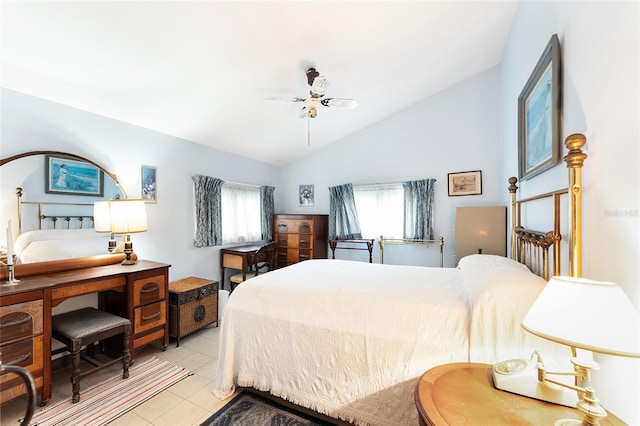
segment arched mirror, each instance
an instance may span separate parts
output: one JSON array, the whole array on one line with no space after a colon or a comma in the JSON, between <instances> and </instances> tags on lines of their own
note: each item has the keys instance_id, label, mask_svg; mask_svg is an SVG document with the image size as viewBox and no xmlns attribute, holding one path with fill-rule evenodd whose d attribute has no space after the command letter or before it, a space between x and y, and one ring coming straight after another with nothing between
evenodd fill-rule
<instances>
[{"instance_id":1,"label":"arched mirror","mask_svg":"<svg viewBox=\"0 0 640 426\"><path fill-rule=\"evenodd\" d=\"M114 174L92 160L76 154L57 151L30 151L0 160L0 184L2 192L0 211L0 228L4 234L10 220L14 241L19 234L38 229L41 215L72 215L61 209L72 208L77 210L79 216L90 216L85 225L58 223L57 225L43 224L44 229L83 228L92 228L92 206L94 201L104 199L127 199L126 192ZM93 253L83 253L81 246L72 240L67 243L78 248L67 257L37 262L28 260L16 266L16 276L32 275L28 271L50 271L74 269L99 264L117 263L122 256L109 255L105 245L104 256ZM77 185L72 185L71 179L85 179L86 177L71 176L85 167L90 172L94 173L91 178L100 180L99 191L76 191ZM62 184L59 171L65 168L65 161L74 166L67 177L69 184L61 192L56 185ZM16 192L21 192L20 200ZM0 276L5 274L4 267ZM92 229L86 229L90 234ZM1 241L7 241L5 236Z\"/></svg>"}]
</instances>

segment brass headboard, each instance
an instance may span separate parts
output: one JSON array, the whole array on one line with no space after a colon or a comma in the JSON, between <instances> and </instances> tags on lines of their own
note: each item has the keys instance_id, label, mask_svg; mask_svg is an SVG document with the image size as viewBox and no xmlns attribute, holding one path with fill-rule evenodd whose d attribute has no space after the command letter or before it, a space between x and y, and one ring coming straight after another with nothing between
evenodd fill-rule
<instances>
[{"instance_id":1,"label":"brass headboard","mask_svg":"<svg viewBox=\"0 0 640 426\"><path fill-rule=\"evenodd\" d=\"M385 238L381 235L378 241L380 248L380 264L384 263L384 246L388 244L391 245L413 245L428 246L439 245L440 249L440 267L443 267L443 258L444 237L442 236L436 240L417 239L413 239L397 238L398 239L390 238Z\"/></svg>"},{"instance_id":2,"label":"brass headboard","mask_svg":"<svg viewBox=\"0 0 640 426\"><path fill-rule=\"evenodd\" d=\"M561 196L568 195L569 275L573 277L581 277L582 273L582 168L587 155L581 151L586 142L586 137L581 134L573 134L566 138L565 145L570 150L564 158L568 168L569 176L569 187L524 199L516 200L517 178L513 177L509 178L511 239L511 258L527 265L531 271L541 276L545 279L549 280L549 249L553 247L553 275L560 275L561 267L561 259L560 200ZM525 229L522 225L521 216L521 205L546 198L553 198L553 231L538 231Z\"/></svg>"},{"instance_id":3,"label":"brass headboard","mask_svg":"<svg viewBox=\"0 0 640 426\"><path fill-rule=\"evenodd\" d=\"M93 203L74 203L54 202L32 201L26 201L22 200L22 188L18 187L16 191L18 206L18 236L23 232L23 205L33 205L37 210L38 230L47 228L60 229L83 228L94 228ZM45 214L44 210L47 209L43 206L62 206L66 209L68 206L70 211L77 207L78 208L85 207L92 214ZM44 224L49 222L49 226Z\"/></svg>"}]
</instances>

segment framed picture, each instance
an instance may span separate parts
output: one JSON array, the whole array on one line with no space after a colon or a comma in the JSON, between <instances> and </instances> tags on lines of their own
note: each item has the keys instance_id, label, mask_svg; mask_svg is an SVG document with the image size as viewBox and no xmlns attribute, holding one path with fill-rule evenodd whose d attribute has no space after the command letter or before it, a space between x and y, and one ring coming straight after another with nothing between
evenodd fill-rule
<instances>
[{"instance_id":1,"label":"framed picture","mask_svg":"<svg viewBox=\"0 0 640 426\"><path fill-rule=\"evenodd\" d=\"M557 164L560 160L561 155L560 132L560 112L561 102L560 79L560 49L558 37L554 34L544 51L518 99L518 136L519 158L519 175L521 180L525 180L541 173Z\"/></svg>"},{"instance_id":2,"label":"framed picture","mask_svg":"<svg viewBox=\"0 0 640 426\"><path fill-rule=\"evenodd\" d=\"M156 171L156 167L146 166L143 165L141 168L141 198L147 203L157 203L157 190Z\"/></svg>"},{"instance_id":3,"label":"framed picture","mask_svg":"<svg viewBox=\"0 0 640 426\"><path fill-rule=\"evenodd\" d=\"M45 155L45 193L72 195L95 196L102 197L104 192L104 186L103 171L92 164L83 161L61 156Z\"/></svg>"},{"instance_id":4,"label":"framed picture","mask_svg":"<svg viewBox=\"0 0 640 426\"><path fill-rule=\"evenodd\" d=\"M314 206L314 185L299 185L299 205L304 207L309 206Z\"/></svg>"},{"instance_id":5,"label":"framed picture","mask_svg":"<svg viewBox=\"0 0 640 426\"><path fill-rule=\"evenodd\" d=\"M451 196L474 195L482 194L482 180L481 171L469 171L465 172L448 173L448 195Z\"/></svg>"}]
</instances>

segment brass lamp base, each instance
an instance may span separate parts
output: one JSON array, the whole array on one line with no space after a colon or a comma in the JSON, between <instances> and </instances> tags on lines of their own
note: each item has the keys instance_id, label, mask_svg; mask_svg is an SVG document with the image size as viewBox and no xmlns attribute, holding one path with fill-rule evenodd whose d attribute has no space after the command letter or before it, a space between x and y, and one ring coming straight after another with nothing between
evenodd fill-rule
<instances>
[{"instance_id":1,"label":"brass lamp base","mask_svg":"<svg viewBox=\"0 0 640 426\"><path fill-rule=\"evenodd\" d=\"M125 247L123 251L126 257L121 263L123 265L133 265L137 263L137 257L134 253L133 250L133 246L129 234L127 234L126 237L125 243Z\"/></svg>"}]
</instances>

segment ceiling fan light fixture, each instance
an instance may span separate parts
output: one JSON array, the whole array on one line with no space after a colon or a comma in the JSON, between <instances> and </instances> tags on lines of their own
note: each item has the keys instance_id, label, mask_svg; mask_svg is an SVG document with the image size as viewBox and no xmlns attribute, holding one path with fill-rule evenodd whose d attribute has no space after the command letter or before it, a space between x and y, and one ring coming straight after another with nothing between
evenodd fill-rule
<instances>
[{"instance_id":1,"label":"ceiling fan light fixture","mask_svg":"<svg viewBox=\"0 0 640 426\"><path fill-rule=\"evenodd\" d=\"M311 107L310 109L309 107L308 116L311 118L315 118L317 114L317 109L315 107Z\"/></svg>"}]
</instances>

